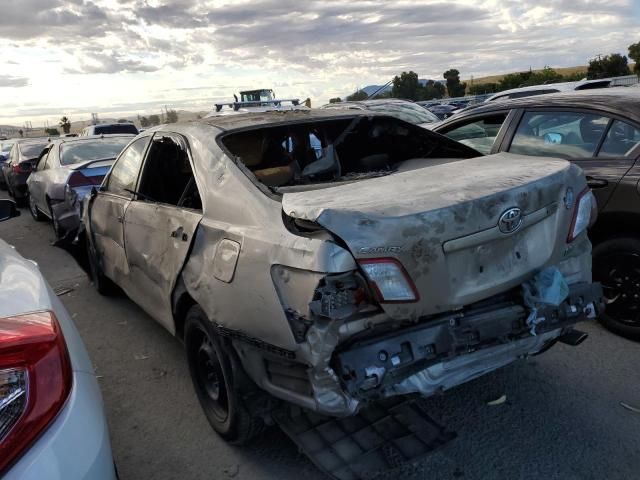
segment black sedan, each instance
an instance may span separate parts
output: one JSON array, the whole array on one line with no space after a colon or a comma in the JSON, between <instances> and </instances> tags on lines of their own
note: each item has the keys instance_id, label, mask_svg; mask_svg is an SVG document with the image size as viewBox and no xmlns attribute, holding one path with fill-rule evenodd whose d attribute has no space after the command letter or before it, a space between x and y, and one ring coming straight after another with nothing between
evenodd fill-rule
<instances>
[{"instance_id":1,"label":"black sedan","mask_svg":"<svg viewBox=\"0 0 640 480\"><path fill-rule=\"evenodd\" d=\"M486 104L453 116L434 128L434 130L486 154L504 151L540 157L560 157L574 162L585 170L589 184L598 201L599 217L591 232L595 280L602 282L608 302L607 313L601 317L602 324L623 336L640 340L640 89L619 87L608 89L561 93Z\"/></svg>"},{"instance_id":2,"label":"black sedan","mask_svg":"<svg viewBox=\"0 0 640 480\"><path fill-rule=\"evenodd\" d=\"M18 202L23 204L28 196L27 179L33 169L40 154L48 142L48 139L41 138L37 139L20 139L15 142L10 152L8 160L2 164L2 174L9 193Z\"/></svg>"}]
</instances>

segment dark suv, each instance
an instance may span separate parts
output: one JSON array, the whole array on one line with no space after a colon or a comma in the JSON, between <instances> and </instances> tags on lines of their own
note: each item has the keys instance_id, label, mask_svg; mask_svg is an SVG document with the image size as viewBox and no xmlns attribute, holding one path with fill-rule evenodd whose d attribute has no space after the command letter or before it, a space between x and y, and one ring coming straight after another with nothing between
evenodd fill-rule
<instances>
[{"instance_id":1,"label":"dark suv","mask_svg":"<svg viewBox=\"0 0 640 480\"><path fill-rule=\"evenodd\" d=\"M598 201L599 217L591 232L593 245L594 278L602 283L608 304L606 314L601 316L602 323L611 330L629 338L640 339L640 89L622 87L609 89L554 94L486 104L455 115L433 129L438 132L487 154L503 151L539 157L556 157L568 159L583 168L589 184Z\"/></svg>"}]
</instances>

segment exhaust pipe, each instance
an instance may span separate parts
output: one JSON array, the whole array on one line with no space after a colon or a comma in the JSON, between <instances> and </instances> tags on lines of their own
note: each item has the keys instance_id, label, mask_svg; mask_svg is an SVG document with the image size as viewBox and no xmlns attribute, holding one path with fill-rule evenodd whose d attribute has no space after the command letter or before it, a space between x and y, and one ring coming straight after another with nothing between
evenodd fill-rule
<instances>
[{"instance_id":1,"label":"exhaust pipe","mask_svg":"<svg viewBox=\"0 0 640 480\"><path fill-rule=\"evenodd\" d=\"M577 330L573 329L561 335L558 339L562 343L572 346L577 346L584 342L588 338L588 334L584 332Z\"/></svg>"}]
</instances>

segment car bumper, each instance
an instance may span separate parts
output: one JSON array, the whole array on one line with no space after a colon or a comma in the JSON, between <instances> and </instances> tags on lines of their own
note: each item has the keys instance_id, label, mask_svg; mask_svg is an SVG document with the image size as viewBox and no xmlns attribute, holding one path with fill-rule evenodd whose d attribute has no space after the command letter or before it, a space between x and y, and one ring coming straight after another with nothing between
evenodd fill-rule
<instances>
[{"instance_id":1,"label":"car bumper","mask_svg":"<svg viewBox=\"0 0 640 480\"><path fill-rule=\"evenodd\" d=\"M95 480L113 480L117 478L111 450L108 431L98 384L94 375L83 372L73 372L73 387L66 405L54 421L30 448L6 473L3 480L74 480L78 479Z\"/></svg>"},{"instance_id":2,"label":"car bumper","mask_svg":"<svg viewBox=\"0 0 640 480\"><path fill-rule=\"evenodd\" d=\"M77 232L81 222L84 199L89 196L92 187L79 187L67 192L63 201L56 203L52 205L52 210L57 220L62 236L73 238Z\"/></svg>"},{"instance_id":3,"label":"car bumper","mask_svg":"<svg viewBox=\"0 0 640 480\"><path fill-rule=\"evenodd\" d=\"M601 285L583 282L571 285L567 299L558 306L541 307L537 311L537 319L545 318L534 326L528 322L530 311L506 294L452 313L426 319L414 326L355 341L346 340L340 343L332 354L327 367L321 369L304 367L293 359L286 360L262 353L259 360L238 342L234 343L244 359L254 381L272 395L326 415L339 416L351 416L368 401L386 397L415 393L427 396L452 388L511 363L519 358L538 353L571 329L577 322L596 317L604 308ZM304 347L312 351L320 351L321 346L310 344Z\"/></svg>"}]
</instances>

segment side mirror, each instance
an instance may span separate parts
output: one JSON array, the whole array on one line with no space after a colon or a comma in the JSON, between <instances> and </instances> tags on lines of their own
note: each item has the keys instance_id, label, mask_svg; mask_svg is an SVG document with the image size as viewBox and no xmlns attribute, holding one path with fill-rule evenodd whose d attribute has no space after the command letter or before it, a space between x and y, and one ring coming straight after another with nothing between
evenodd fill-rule
<instances>
[{"instance_id":1,"label":"side mirror","mask_svg":"<svg viewBox=\"0 0 640 480\"><path fill-rule=\"evenodd\" d=\"M560 133L556 133L550 132L551 133L546 133L543 138L544 138L544 143L547 144L562 144L564 139L564 135Z\"/></svg>"},{"instance_id":2,"label":"side mirror","mask_svg":"<svg viewBox=\"0 0 640 480\"><path fill-rule=\"evenodd\" d=\"M20 211L16 208L16 204L14 201L7 199L0 199L0 221L4 221L18 216L20 215Z\"/></svg>"}]
</instances>

